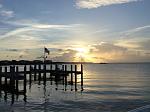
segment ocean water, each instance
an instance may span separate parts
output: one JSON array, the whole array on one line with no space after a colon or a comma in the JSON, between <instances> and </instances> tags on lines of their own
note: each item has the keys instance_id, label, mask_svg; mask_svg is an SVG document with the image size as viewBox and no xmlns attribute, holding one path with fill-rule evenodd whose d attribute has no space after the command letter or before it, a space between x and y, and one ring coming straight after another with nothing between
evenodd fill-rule
<instances>
[{"instance_id":1,"label":"ocean water","mask_svg":"<svg viewBox=\"0 0 150 112\"><path fill-rule=\"evenodd\" d=\"M31 86L27 85L27 91L26 96L22 95L17 96L8 93L6 97L5 93L1 90L0 99L0 112L150 112L150 64L84 64L84 89L82 92L80 88L80 83L78 83L78 91L74 92L74 86L72 87L69 84L66 88L66 92L64 89L64 86L60 84L57 86L49 81L47 81L45 86L42 81L40 85L38 82L33 82ZM79 80L80 82L80 78L78 76ZM71 92L71 87L73 90ZM11 100L14 98L14 101Z\"/></svg>"}]
</instances>

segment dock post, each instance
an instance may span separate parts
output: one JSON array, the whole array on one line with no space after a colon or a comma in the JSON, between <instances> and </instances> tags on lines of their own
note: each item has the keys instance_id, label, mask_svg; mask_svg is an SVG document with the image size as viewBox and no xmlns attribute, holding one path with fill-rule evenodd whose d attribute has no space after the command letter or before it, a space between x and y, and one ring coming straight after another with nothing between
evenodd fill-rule
<instances>
[{"instance_id":1,"label":"dock post","mask_svg":"<svg viewBox=\"0 0 150 112\"><path fill-rule=\"evenodd\" d=\"M66 75L67 69L67 65L65 65L65 85L67 85L67 73Z\"/></svg>"},{"instance_id":2,"label":"dock post","mask_svg":"<svg viewBox=\"0 0 150 112\"><path fill-rule=\"evenodd\" d=\"M52 71L53 67L51 62L50 67L50 76L51 86L52 84Z\"/></svg>"},{"instance_id":3,"label":"dock post","mask_svg":"<svg viewBox=\"0 0 150 112\"><path fill-rule=\"evenodd\" d=\"M62 69L64 72L64 65L62 65Z\"/></svg>"},{"instance_id":4,"label":"dock post","mask_svg":"<svg viewBox=\"0 0 150 112\"><path fill-rule=\"evenodd\" d=\"M0 67L0 86L2 83L2 79L1 75L2 71L2 67Z\"/></svg>"},{"instance_id":5,"label":"dock post","mask_svg":"<svg viewBox=\"0 0 150 112\"><path fill-rule=\"evenodd\" d=\"M75 91L77 91L77 65L75 65Z\"/></svg>"},{"instance_id":6,"label":"dock post","mask_svg":"<svg viewBox=\"0 0 150 112\"><path fill-rule=\"evenodd\" d=\"M6 74L5 79L5 83L7 86L7 66L5 66L5 76ZM11 70L11 69L10 68L10 70Z\"/></svg>"},{"instance_id":7,"label":"dock post","mask_svg":"<svg viewBox=\"0 0 150 112\"><path fill-rule=\"evenodd\" d=\"M34 66L34 81L36 81L36 63Z\"/></svg>"},{"instance_id":8,"label":"dock post","mask_svg":"<svg viewBox=\"0 0 150 112\"><path fill-rule=\"evenodd\" d=\"M16 79L16 87L17 93L19 89L18 84L18 79ZM18 77L18 73L19 69L17 65L16 67L16 77Z\"/></svg>"},{"instance_id":9,"label":"dock post","mask_svg":"<svg viewBox=\"0 0 150 112\"><path fill-rule=\"evenodd\" d=\"M14 88L15 86L14 76L15 74L15 66L10 66L10 85L12 88L11 87L12 90L16 88Z\"/></svg>"},{"instance_id":10,"label":"dock post","mask_svg":"<svg viewBox=\"0 0 150 112\"><path fill-rule=\"evenodd\" d=\"M39 73L38 80L41 81L41 65L40 64L38 65L39 69Z\"/></svg>"},{"instance_id":11,"label":"dock post","mask_svg":"<svg viewBox=\"0 0 150 112\"><path fill-rule=\"evenodd\" d=\"M29 78L29 82L31 86L32 80L32 69L33 71L31 64L29 70L30 68L29 72L30 70Z\"/></svg>"},{"instance_id":12,"label":"dock post","mask_svg":"<svg viewBox=\"0 0 150 112\"><path fill-rule=\"evenodd\" d=\"M24 93L26 93L26 64L24 67Z\"/></svg>"},{"instance_id":13,"label":"dock post","mask_svg":"<svg viewBox=\"0 0 150 112\"><path fill-rule=\"evenodd\" d=\"M44 77L43 75L44 82L44 86L46 83L46 63L44 63Z\"/></svg>"},{"instance_id":14,"label":"dock post","mask_svg":"<svg viewBox=\"0 0 150 112\"><path fill-rule=\"evenodd\" d=\"M83 65L81 63L81 90L83 90Z\"/></svg>"},{"instance_id":15,"label":"dock post","mask_svg":"<svg viewBox=\"0 0 150 112\"><path fill-rule=\"evenodd\" d=\"M65 67L64 66L66 65L62 65L62 71L65 71ZM63 81L62 79L63 82L62 82L64 86L64 75L63 76Z\"/></svg>"},{"instance_id":16,"label":"dock post","mask_svg":"<svg viewBox=\"0 0 150 112\"><path fill-rule=\"evenodd\" d=\"M73 66L71 64L71 85L73 85Z\"/></svg>"}]
</instances>

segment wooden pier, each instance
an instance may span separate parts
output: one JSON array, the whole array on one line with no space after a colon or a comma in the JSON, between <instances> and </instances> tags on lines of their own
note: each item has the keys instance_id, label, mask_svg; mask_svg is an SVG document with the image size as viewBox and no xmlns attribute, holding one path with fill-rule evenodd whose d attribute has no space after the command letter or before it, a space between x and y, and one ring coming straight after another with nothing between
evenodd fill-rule
<instances>
[{"instance_id":1,"label":"wooden pier","mask_svg":"<svg viewBox=\"0 0 150 112\"><path fill-rule=\"evenodd\" d=\"M20 62L12 63L14 62L4 63L0 63L0 90L4 90L8 89L8 91L10 91L14 93L21 93L23 90L23 93L26 93L26 88L27 84L30 84L35 81L39 81L39 82L43 81L43 84L46 84L46 81L51 81L51 85L54 81L57 86L59 82L60 83L66 86L69 85L74 86L74 89L71 89L77 91L79 86L79 84L77 87L79 76L80 78L80 86L82 91L83 89L83 65L81 64L73 64L69 63L69 64L64 63L60 63L54 62L56 63L50 62L43 62L39 61L41 62ZM19 81L23 81L23 86L22 90L19 90Z\"/></svg>"}]
</instances>

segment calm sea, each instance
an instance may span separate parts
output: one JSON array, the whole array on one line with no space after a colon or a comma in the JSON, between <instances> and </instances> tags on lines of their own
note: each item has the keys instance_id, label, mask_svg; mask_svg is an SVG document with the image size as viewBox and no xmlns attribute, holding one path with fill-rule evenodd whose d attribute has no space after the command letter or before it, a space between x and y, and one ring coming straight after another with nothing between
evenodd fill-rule
<instances>
[{"instance_id":1,"label":"calm sea","mask_svg":"<svg viewBox=\"0 0 150 112\"><path fill-rule=\"evenodd\" d=\"M78 90L77 92L71 91L70 86L67 86L67 90L64 92L64 86L58 84L57 91L55 84L51 85L49 80L47 81L46 86L37 82L32 83L31 87L27 84L26 102L24 102L24 95L17 96L13 96L15 99L14 103L12 104L12 95L10 94L7 95L7 101L5 95L3 91L1 91L0 98L0 112L57 112L129 112L127 111L134 112L150 112L150 64L84 64L84 90L82 91ZM78 84L78 89L81 86Z\"/></svg>"}]
</instances>

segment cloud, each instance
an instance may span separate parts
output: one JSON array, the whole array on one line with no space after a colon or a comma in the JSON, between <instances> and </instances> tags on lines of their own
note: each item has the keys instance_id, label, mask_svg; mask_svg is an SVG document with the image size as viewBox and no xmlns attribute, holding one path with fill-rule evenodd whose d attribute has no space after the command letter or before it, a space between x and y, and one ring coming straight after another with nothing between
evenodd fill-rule
<instances>
[{"instance_id":1,"label":"cloud","mask_svg":"<svg viewBox=\"0 0 150 112\"><path fill-rule=\"evenodd\" d=\"M144 41L142 42L143 41L135 43L135 45L136 43L139 47L135 49L130 48L130 47L119 44L103 42L99 44L97 44L91 45L91 54L93 54L97 60L97 61L104 60L107 62L145 62L150 60L150 54L149 56L150 48L149 41Z\"/></svg>"},{"instance_id":2,"label":"cloud","mask_svg":"<svg viewBox=\"0 0 150 112\"><path fill-rule=\"evenodd\" d=\"M14 17L14 12L10 10L1 10L0 13L1 16L9 18Z\"/></svg>"},{"instance_id":3,"label":"cloud","mask_svg":"<svg viewBox=\"0 0 150 112\"><path fill-rule=\"evenodd\" d=\"M4 5L0 4L0 8L4 7L2 6Z\"/></svg>"},{"instance_id":4,"label":"cloud","mask_svg":"<svg viewBox=\"0 0 150 112\"><path fill-rule=\"evenodd\" d=\"M18 20L16 21L5 21L4 23L17 26L26 27L30 27L40 29L68 29L76 27L81 26L81 24L66 24L68 25L60 24L55 24L41 23L34 20Z\"/></svg>"},{"instance_id":5,"label":"cloud","mask_svg":"<svg viewBox=\"0 0 150 112\"><path fill-rule=\"evenodd\" d=\"M150 25L145 25L147 26L136 27L138 28L131 29L127 31L121 32L121 34L128 36L135 33L143 31L147 29L150 29Z\"/></svg>"},{"instance_id":6,"label":"cloud","mask_svg":"<svg viewBox=\"0 0 150 112\"><path fill-rule=\"evenodd\" d=\"M111 43L102 42L99 44L95 44L91 46L93 49L92 51L104 54L105 53L117 53L120 52L118 53L123 52L127 51L127 48L115 45Z\"/></svg>"},{"instance_id":7,"label":"cloud","mask_svg":"<svg viewBox=\"0 0 150 112\"><path fill-rule=\"evenodd\" d=\"M102 6L106 6L114 4L119 4L132 2L139 1L141 0L76 0L76 4L78 8L89 8L87 9L97 8Z\"/></svg>"},{"instance_id":8,"label":"cloud","mask_svg":"<svg viewBox=\"0 0 150 112\"><path fill-rule=\"evenodd\" d=\"M52 59L55 61L74 61L76 53L77 53L77 51L70 49L65 49L67 50L63 49L62 48L61 53L63 50L63 53L62 54L58 56L54 56ZM59 50L60 50L60 49L59 48Z\"/></svg>"},{"instance_id":9,"label":"cloud","mask_svg":"<svg viewBox=\"0 0 150 112\"><path fill-rule=\"evenodd\" d=\"M44 37L39 37L45 35L48 33L49 36L51 32L52 34L52 31L56 31L59 30L59 32L62 31L66 30L70 31L81 26L80 24L65 24L67 25L59 24L50 24L40 23L30 20L32 21L26 20L19 20L21 21L17 20L19 21L4 21L5 24L8 24L13 26L16 27L15 29L7 32L0 36L1 41L3 39L12 38L12 36L14 36L19 37L20 35L20 39L25 39L26 37L26 40L35 40L33 39L38 40L38 39L41 40L41 39L44 40L41 38L46 38Z\"/></svg>"},{"instance_id":10,"label":"cloud","mask_svg":"<svg viewBox=\"0 0 150 112\"><path fill-rule=\"evenodd\" d=\"M7 9L5 7L4 8L2 4L0 4L0 16L4 18L10 18L14 17L15 13L14 15L14 11ZM1 19L2 19L2 18L1 17Z\"/></svg>"}]
</instances>

